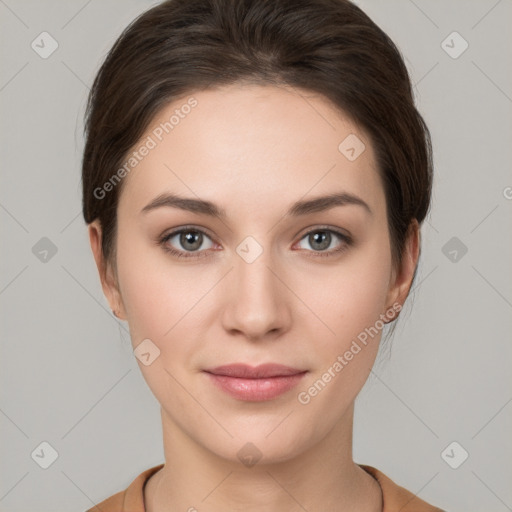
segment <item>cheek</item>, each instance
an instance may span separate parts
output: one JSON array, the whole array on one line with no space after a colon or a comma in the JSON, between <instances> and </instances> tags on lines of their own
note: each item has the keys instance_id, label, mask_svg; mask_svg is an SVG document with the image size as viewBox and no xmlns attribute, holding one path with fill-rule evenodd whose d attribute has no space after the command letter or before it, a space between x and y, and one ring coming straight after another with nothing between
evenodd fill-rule
<instances>
[{"instance_id":1,"label":"cheek","mask_svg":"<svg viewBox=\"0 0 512 512\"><path fill-rule=\"evenodd\" d=\"M172 312L175 308L171 301L172 295L162 296L161 280L156 280L154 274L148 269L144 272L143 267L137 266L134 261L133 271L118 274L122 285L122 296L129 323L132 342L135 346L143 339L148 338L154 340L161 338L165 332L171 327L172 315L168 315L168 326L165 325L164 311Z\"/></svg>"},{"instance_id":2,"label":"cheek","mask_svg":"<svg viewBox=\"0 0 512 512\"><path fill-rule=\"evenodd\" d=\"M205 326L212 316L215 306L212 302L213 294L209 293L223 275L206 266L201 268L169 261L164 253L141 244L137 247L133 245L127 250L120 238L118 257L118 270L122 296L129 324L132 345L134 349L145 339L151 340L160 351L159 362L161 366L182 374L192 367L195 352L201 347L194 341L204 339ZM146 373L147 367L141 365L141 370Z\"/></svg>"},{"instance_id":3,"label":"cheek","mask_svg":"<svg viewBox=\"0 0 512 512\"><path fill-rule=\"evenodd\" d=\"M132 252L131 256L124 261L124 275L120 264L119 275L120 281L123 285L122 294L129 323L131 342L134 350L145 340L151 340L151 344L145 341L144 352L150 352L151 362L147 366L142 359L138 360L139 367L147 384L157 400L169 410L181 410L185 407L190 409L190 405L180 386L179 382L185 382L191 366L190 362L197 347L191 341L199 337L199 333L193 331L200 328L196 315L200 308L193 307L207 290L201 290L196 286L190 286L190 277L185 280L183 273L170 267L163 270L154 265L148 266L143 259L138 260L136 252ZM189 415L194 416L196 412L193 407ZM129 268L138 269L133 271L125 271Z\"/></svg>"},{"instance_id":4,"label":"cheek","mask_svg":"<svg viewBox=\"0 0 512 512\"><path fill-rule=\"evenodd\" d=\"M356 254L352 260L348 258L334 270L329 273L329 279L315 280L325 285L313 295L311 308L319 312L319 316L330 329L322 329L324 335L316 337L312 358L317 362L311 375L298 391L297 399L306 414L311 416L322 415L325 425L331 425L337 421L355 399L366 381L376 358L384 324L379 315L385 312L390 270L390 258L384 250L385 241L381 241Z\"/></svg>"},{"instance_id":5,"label":"cheek","mask_svg":"<svg viewBox=\"0 0 512 512\"><path fill-rule=\"evenodd\" d=\"M161 338L184 313L185 305L194 297L197 284L190 281L191 275L187 276L179 266L172 266L167 260L163 249L158 248L135 229L120 226L118 237L118 256L117 265L123 303L127 314L134 343L139 342L138 338L154 337Z\"/></svg>"},{"instance_id":6,"label":"cheek","mask_svg":"<svg viewBox=\"0 0 512 512\"><path fill-rule=\"evenodd\" d=\"M385 237L376 236L367 241L363 247L350 251L334 265L326 266L312 266L307 279L298 275L294 288L299 296L306 298L305 302L310 309L318 315L316 320L311 314L307 315L318 324L318 333L322 333L317 346L318 351L332 354L341 350L350 345L351 341L367 328L374 325L387 308L386 300L388 292L391 260L388 241Z\"/></svg>"}]
</instances>

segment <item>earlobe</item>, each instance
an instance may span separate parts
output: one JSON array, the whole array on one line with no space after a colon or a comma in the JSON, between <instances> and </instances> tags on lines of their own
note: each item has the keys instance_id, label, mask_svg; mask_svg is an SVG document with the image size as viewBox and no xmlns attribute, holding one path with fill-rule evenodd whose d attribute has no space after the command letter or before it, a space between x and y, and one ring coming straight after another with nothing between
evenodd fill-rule
<instances>
[{"instance_id":1,"label":"earlobe","mask_svg":"<svg viewBox=\"0 0 512 512\"><path fill-rule=\"evenodd\" d=\"M397 272L393 272L393 278L388 295L387 307L387 311L394 311L398 310L393 320L398 316L399 312L406 300L410 290L419 258L421 237L420 228L416 219L413 219L410 224L407 235L402 258L401 265Z\"/></svg>"},{"instance_id":2,"label":"earlobe","mask_svg":"<svg viewBox=\"0 0 512 512\"><path fill-rule=\"evenodd\" d=\"M98 271L103 291L106 298L114 315L119 319L125 320L125 313L117 282L111 267L104 259L102 249L102 228L98 218L88 225L89 240Z\"/></svg>"}]
</instances>

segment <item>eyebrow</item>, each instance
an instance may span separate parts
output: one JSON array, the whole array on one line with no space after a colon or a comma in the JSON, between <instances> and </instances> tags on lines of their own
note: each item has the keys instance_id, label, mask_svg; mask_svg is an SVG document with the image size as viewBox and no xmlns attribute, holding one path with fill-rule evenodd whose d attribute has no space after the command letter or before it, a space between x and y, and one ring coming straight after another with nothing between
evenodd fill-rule
<instances>
[{"instance_id":1,"label":"eyebrow","mask_svg":"<svg viewBox=\"0 0 512 512\"><path fill-rule=\"evenodd\" d=\"M368 204L358 196L345 192L341 192L318 197L308 200L299 200L292 205L285 216L291 216L295 217L328 210L335 207L349 205L355 205L363 207L366 212L373 216L373 213ZM144 213L163 207L172 207L199 214L203 214L221 219L227 219L226 211L209 201L205 200L184 197L170 193L164 193L155 198L140 211Z\"/></svg>"}]
</instances>

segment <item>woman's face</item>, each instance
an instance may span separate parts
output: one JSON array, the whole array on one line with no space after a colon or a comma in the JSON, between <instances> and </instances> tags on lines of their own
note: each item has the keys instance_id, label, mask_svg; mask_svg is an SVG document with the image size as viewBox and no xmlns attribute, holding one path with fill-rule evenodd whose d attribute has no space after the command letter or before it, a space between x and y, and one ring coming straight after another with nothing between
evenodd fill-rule
<instances>
[{"instance_id":1,"label":"woman's face","mask_svg":"<svg viewBox=\"0 0 512 512\"><path fill-rule=\"evenodd\" d=\"M393 273L384 190L377 172L374 152L366 134L322 98L290 88L239 84L188 95L166 107L157 115L135 149L137 162L125 178L118 208L117 271L120 299L111 286L103 286L113 308L128 321L133 345L144 378L161 405L164 427L227 459L235 460L246 452L265 461L285 460L306 451L348 420L354 400L368 376L377 352L383 323L405 298L416 260L400 278ZM283 377L284 370L274 368L266 378L241 379L237 370L214 370L224 365L243 364L253 367L270 363L287 366L295 376ZM337 194L338 200L316 200Z\"/></svg>"}]
</instances>

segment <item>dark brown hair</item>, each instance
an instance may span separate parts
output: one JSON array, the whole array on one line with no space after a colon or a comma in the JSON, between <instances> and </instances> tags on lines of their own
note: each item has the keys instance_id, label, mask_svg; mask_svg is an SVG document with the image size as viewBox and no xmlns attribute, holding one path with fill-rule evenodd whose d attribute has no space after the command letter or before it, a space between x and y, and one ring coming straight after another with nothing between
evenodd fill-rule
<instances>
[{"instance_id":1,"label":"dark brown hair","mask_svg":"<svg viewBox=\"0 0 512 512\"><path fill-rule=\"evenodd\" d=\"M95 79L88 99L85 128L86 140L82 165L83 215L87 224L99 218L102 228L102 252L106 261L115 264L116 213L122 182L100 198L93 192L110 180L159 110L175 99L191 92L238 82L259 83L263 85L288 85L324 96L366 131L371 139L385 192L393 263L399 266L411 221L416 218L420 225L430 209L432 182L432 151L429 131L415 106L409 76L399 51L389 37L358 7L346 0L168 0L141 14L121 34L108 54Z\"/></svg>"}]
</instances>

